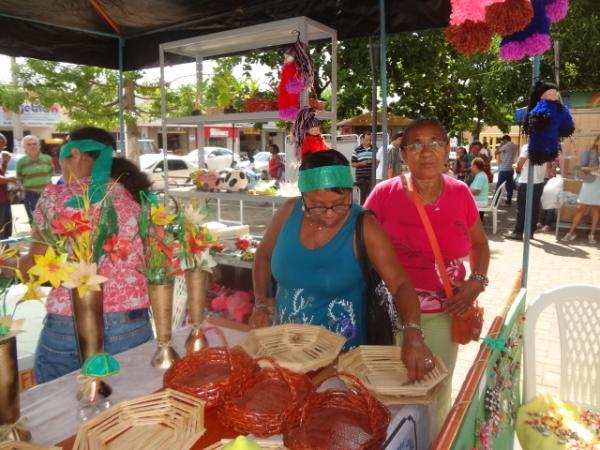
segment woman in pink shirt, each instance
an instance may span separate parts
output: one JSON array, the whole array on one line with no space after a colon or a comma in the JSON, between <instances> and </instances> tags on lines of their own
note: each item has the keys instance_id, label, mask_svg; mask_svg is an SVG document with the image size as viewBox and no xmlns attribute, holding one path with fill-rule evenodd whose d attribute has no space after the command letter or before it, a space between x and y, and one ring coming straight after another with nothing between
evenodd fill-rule
<instances>
[{"instance_id":1,"label":"woman in pink shirt","mask_svg":"<svg viewBox=\"0 0 600 450\"><path fill-rule=\"evenodd\" d=\"M149 319L149 303L146 279L142 272L144 255L137 222L139 211L140 193L149 189L151 182L134 164L123 158L111 158L116 141L107 131L98 128L86 127L71 132L69 144L72 149L64 156L61 148L61 167L65 185L50 185L43 191L34 213L33 239L29 254L18 261L23 274L33 265L33 255L45 254L46 247L42 242L39 228L47 230L52 229L47 222L62 212L67 215L76 211L77 201L73 206L72 199L82 195L82 185L90 185L90 195L97 189L92 171L99 160L107 165L106 176L111 178L101 183L110 196L118 217L118 240L129 243L127 258L112 261L108 254L101 257L97 272L108 279L102 285L104 305L104 351L115 354L141 344L152 338L152 331ZM38 384L45 382L81 368L73 324L70 291L61 285L51 290L46 301L47 313L36 351L34 369ZM99 211L95 216L97 221L100 215Z\"/></svg>"},{"instance_id":2,"label":"woman in pink shirt","mask_svg":"<svg viewBox=\"0 0 600 450\"><path fill-rule=\"evenodd\" d=\"M477 207L468 186L464 183L442 173L444 165L448 158L450 147L446 131L438 119L418 119L410 124L404 132L401 147L402 157L408 166L410 173L406 178L396 177L378 184L367 199L365 207L373 211L391 238L397 256L416 289L420 302L422 323L426 343L431 350L442 358L452 374L459 346L451 341L451 314L463 314L485 288L490 254L487 238L479 218ZM436 235L455 294L451 302L447 302L432 248L417 210L406 190L408 181L413 186L414 192L421 200ZM450 407L451 379L447 379L441 392L436 426L440 426ZM469 278L463 262L468 257L470 261L471 271Z\"/></svg>"}]
</instances>

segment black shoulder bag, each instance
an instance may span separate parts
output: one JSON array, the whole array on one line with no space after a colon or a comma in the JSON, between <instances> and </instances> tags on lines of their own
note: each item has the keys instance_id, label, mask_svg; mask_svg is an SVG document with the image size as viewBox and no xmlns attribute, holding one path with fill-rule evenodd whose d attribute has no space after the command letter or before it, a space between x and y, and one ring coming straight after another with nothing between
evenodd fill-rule
<instances>
[{"instance_id":1,"label":"black shoulder bag","mask_svg":"<svg viewBox=\"0 0 600 450\"><path fill-rule=\"evenodd\" d=\"M364 237L364 218L366 214L373 214L368 210L363 210L357 217L356 222L355 237L357 249L357 257L366 283L365 308L365 317L366 345L394 345L397 319L397 315L391 294L371 264L368 258Z\"/></svg>"}]
</instances>

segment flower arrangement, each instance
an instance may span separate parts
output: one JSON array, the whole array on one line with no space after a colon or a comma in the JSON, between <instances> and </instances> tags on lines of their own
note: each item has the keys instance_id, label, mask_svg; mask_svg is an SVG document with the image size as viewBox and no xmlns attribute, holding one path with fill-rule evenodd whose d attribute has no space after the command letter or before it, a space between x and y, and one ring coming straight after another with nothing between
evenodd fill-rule
<instances>
[{"instance_id":1,"label":"flower arrangement","mask_svg":"<svg viewBox=\"0 0 600 450\"><path fill-rule=\"evenodd\" d=\"M188 205L184 210L183 220L184 218L183 229L184 227L185 263L186 269L191 270L199 269L211 272L216 263L213 257L214 253L222 250L222 247L214 235L210 233L207 227L202 225L207 215L207 210L198 208L192 205Z\"/></svg>"},{"instance_id":2,"label":"flower arrangement","mask_svg":"<svg viewBox=\"0 0 600 450\"><path fill-rule=\"evenodd\" d=\"M36 225L35 230L42 240L38 241L47 246L44 255L34 255L34 265L26 272L29 276L26 282L28 290L24 298L37 298L37 288L44 283L48 282L55 288L62 286L69 289L77 289L79 296L83 297L90 291L101 291L100 285L108 279L97 273L98 265L104 255L112 252L113 247L107 247L104 243L118 241L118 220L115 208L110 199L110 190L97 204L92 204L88 185L81 183L82 196L77 198L77 208L69 208L50 217L47 211L41 211L44 218L42 225ZM98 224L92 228L92 223Z\"/></svg>"},{"instance_id":3,"label":"flower arrangement","mask_svg":"<svg viewBox=\"0 0 600 450\"><path fill-rule=\"evenodd\" d=\"M139 221L139 232L144 245L145 259L144 271L150 285L158 285L173 284L175 276L184 274L180 263L185 259L185 246L180 245L184 240L181 212L172 213L168 211L164 204L161 204L156 193L142 194L141 207Z\"/></svg>"}]
</instances>

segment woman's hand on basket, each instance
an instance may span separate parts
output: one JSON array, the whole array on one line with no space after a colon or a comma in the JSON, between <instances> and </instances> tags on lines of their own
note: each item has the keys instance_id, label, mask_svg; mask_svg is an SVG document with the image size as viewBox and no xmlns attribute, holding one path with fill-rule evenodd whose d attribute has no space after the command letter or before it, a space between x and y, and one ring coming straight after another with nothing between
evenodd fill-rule
<instances>
[{"instance_id":1,"label":"woman's hand on basket","mask_svg":"<svg viewBox=\"0 0 600 450\"><path fill-rule=\"evenodd\" d=\"M447 303L447 310L450 315L462 315L472 306L477 298L484 288L480 282L473 280L467 280L460 282L454 282L455 290L454 288L455 293L453 298Z\"/></svg>"},{"instance_id":2,"label":"woman's hand on basket","mask_svg":"<svg viewBox=\"0 0 600 450\"><path fill-rule=\"evenodd\" d=\"M266 305L274 305L275 301L274 299L270 298L266 298L255 306L251 315L249 319L248 324L251 328L261 328L271 326L273 321L273 314L274 306L272 308Z\"/></svg>"},{"instance_id":3,"label":"woman's hand on basket","mask_svg":"<svg viewBox=\"0 0 600 450\"><path fill-rule=\"evenodd\" d=\"M423 379L427 373L434 369L435 365L432 353L425 343L419 330L404 330L402 350L402 359L407 369L409 380L414 381Z\"/></svg>"}]
</instances>

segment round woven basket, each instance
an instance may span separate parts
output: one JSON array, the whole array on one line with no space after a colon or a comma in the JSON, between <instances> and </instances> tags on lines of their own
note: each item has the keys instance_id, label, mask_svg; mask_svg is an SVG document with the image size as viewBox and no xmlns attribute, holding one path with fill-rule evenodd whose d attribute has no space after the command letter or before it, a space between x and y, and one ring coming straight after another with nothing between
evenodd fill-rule
<instances>
[{"instance_id":1,"label":"round woven basket","mask_svg":"<svg viewBox=\"0 0 600 450\"><path fill-rule=\"evenodd\" d=\"M268 361L271 366L263 368L247 380L240 390L230 392L224 399L219 410L219 419L226 426L242 434L251 434L261 437L266 437L277 434L281 434L287 427L296 425L299 419L300 407L314 390L314 386L306 375L281 368L272 357L260 357L255 362Z\"/></svg>"},{"instance_id":2,"label":"round woven basket","mask_svg":"<svg viewBox=\"0 0 600 450\"><path fill-rule=\"evenodd\" d=\"M314 392L307 400L301 411L300 420L296 426L288 428L284 435L284 442L286 446L295 450L346 450L353 449L376 450L381 449L385 440L390 419L390 414L387 408L373 397L358 378L344 372L338 372L322 382L335 377L345 378L351 382L353 386L350 390L330 389L320 392Z\"/></svg>"},{"instance_id":3,"label":"round woven basket","mask_svg":"<svg viewBox=\"0 0 600 450\"><path fill-rule=\"evenodd\" d=\"M222 396L233 390L238 389L258 368L255 362L244 351L237 349L230 349L221 330L215 327L208 327L202 330L204 334L211 329L221 337L224 347L206 347L197 352L192 353L174 363L167 371L164 376L163 383L164 387L174 389L197 397L205 401L207 408L218 405L221 400Z\"/></svg>"}]
</instances>

